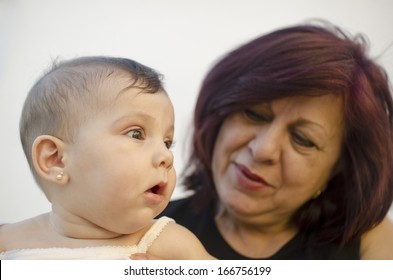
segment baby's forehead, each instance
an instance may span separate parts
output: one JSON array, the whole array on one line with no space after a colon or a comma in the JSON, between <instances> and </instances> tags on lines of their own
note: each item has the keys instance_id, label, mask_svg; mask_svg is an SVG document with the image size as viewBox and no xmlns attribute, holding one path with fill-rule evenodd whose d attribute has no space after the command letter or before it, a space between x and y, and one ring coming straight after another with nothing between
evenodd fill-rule
<instances>
[{"instance_id":1,"label":"baby's forehead","mask_svg":"<svg viewBox=\"0 0 393 280\"><path fill-rule=\"evenodd\" d=\"M141 81L137 81L130 75L123 75L114 75L108 78L102 80L97 90L97 98L105 103L109 102L111 103L124 102L125 97L127 99L131 98L131 99L139 95L155 95L162 92L166 95L166 93L163 89L156 92L151 92L146 89L146 84Z\"/></svg>"},{"instance_id":2,"label":"baby's forehead","mask_svg":"<svg viewBox=\"0 0 393 280\"><path fill-rule=\"evenodd\" d=\"M113 127L124 127L128 126L132 123L133 125L137 124L145 128L159 128L159 130L165 130L165 133L172 135L174 130L174 125L175 115L172 103L168 95L163 89L153 93L144 91L138 88L132 87L118 93L116 98L109 97L113 99L111 104L102 107L97 113L104 118L110 119Z\"/></svg>"}]
</instances>

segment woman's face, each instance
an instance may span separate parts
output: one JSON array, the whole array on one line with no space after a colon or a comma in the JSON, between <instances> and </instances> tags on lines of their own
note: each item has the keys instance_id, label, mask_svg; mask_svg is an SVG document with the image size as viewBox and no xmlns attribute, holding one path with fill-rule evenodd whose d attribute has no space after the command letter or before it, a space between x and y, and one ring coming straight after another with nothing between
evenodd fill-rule
<instances>
[{"instance_id":1,"label":"woman's face","mask_svg":"<svg viewBox=\"0 0 393 280\"><path fill-rule=\"evenodd\" d=\"M288 222L295 211L307 201L324 189L328 181L334 172L341 150L343 135L343 118L341 97L333 94L314 97L300 96L286 98L253 106L230 116L225 120L219 132L215 145L212 162L213 177L220 199L222 208L235 218L245 222Z\"/></svg>"}]
</instances>

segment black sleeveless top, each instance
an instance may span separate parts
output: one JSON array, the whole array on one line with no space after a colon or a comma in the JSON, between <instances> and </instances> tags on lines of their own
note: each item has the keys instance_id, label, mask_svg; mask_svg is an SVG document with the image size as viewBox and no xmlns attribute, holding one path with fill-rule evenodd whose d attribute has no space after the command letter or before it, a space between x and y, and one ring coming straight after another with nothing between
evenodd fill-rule
<instances>
[{"instance_id":1,"label":"black sleeveless top","mask_svg":"<svg viewBox=\"0 0 393 280\"><path fill-rule=\"evenodd\" d=\"M177 200L171 201L168 206L161 215L168 216L176 220L177 223L187 228L197 236L210 254L219 259L226 260L246 260L250 258L244 256L232 249L219 232L214 220L214 212L211 208L207 208L197 213L190 207L190 198ZM359 259L360 241L356 241L341 247L336 244L332 244L316 245L311 238L298 234L289 241L273 255L265 259L274 260L324 260L332 260Z\"/></svg>"}]
</instances>

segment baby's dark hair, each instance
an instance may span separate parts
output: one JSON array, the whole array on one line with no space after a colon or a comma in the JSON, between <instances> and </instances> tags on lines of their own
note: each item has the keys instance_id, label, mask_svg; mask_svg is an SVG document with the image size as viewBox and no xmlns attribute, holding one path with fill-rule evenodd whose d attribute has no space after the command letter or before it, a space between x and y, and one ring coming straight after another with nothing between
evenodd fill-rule
<instances>
[{"instance_id":1,"label":"baby's dark hair","mask_svg":"<svg viewBox=\"0 0 393 280\"><path fill-rule=\"evenodd\" d=\"M51 68L37 81L29 92L25 101L20 121L20 136L24 152L34 176L37 180L37 175L34 169L32 161L32 146L35 139L41 135L52 135L64 141L72 142L74 134L84 121L92 117L103 109L108 106L107 102L102 102L107 95L113 91L108 85L117 84L126 85L122 92L130 88L138 88L141 92L154 93L163 90L162 75L153 69L130 59L115 57L91 56L73 59L60 62L54 62ZM110 81L116 81L111 84Z\"/></svg>"}]
</instances>

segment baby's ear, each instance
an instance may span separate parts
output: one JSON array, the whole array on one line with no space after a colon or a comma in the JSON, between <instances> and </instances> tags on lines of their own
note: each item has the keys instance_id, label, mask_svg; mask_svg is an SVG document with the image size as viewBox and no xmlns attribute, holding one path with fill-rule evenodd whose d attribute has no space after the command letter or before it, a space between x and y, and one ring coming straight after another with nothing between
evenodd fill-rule
<instances>
[{"instance_id":1,"label":"baby's ear","mask_svg":"<svg viewBox=\"0 0 393 280\"><path fill-rule=\"evenodd\" d=\"M65 172L64 157L65 147L65 143L61 140L53 136L47 135L39 135L35 140L32 147L32 159L34 167L37 173L42 179L59 184L67 184L69 177Z\"/></svg>"}]
</instances>

